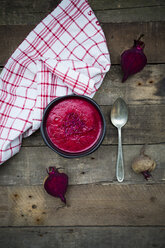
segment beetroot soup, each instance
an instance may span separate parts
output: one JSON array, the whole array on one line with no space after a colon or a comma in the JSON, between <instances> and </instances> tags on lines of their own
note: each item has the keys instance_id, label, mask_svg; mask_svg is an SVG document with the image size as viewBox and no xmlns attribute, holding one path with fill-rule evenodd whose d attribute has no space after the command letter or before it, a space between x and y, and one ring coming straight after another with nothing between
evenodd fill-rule
<instances>
[{"instance_id":1,"label":"beetroot soup","mask_svg":"<svg viewBox=\"0 0 165 248\"><path fill-rule=\"evenodd\" d=\"M47 133L52 143L58 148L66 152L75 153L82 152L92 147L97 141L100 136L102 128L102 120L100 114L95 106L88 101L84 99L71 97L72 98L65 99L57 103L50 111L48 115L46 123L46 127Z\"/></svg>"}]
</instances>

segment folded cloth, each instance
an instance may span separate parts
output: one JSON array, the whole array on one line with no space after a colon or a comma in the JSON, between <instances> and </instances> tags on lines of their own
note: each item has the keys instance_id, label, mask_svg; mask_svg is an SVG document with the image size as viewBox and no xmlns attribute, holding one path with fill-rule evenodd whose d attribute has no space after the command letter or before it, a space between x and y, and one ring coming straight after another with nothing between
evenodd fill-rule
<instances>
[{"instance_id":1,"label":"folded cloth","mask_svg":"<svg viewBox=\"0 0 165 248\"><path fill-rule=\"evenodd\" d=\"M98 21L88 3L87 0L63 0L52 13L51 13L42 21L33 30L20 45L12 55L5 66L1 74L0 81L0 165L19 151L21 146L22 138L27 137L39 128L41 122L44 109L50 101L59 96L68 95L73 93L93 97L101 84L106 73L110 67L110 59L104 34L100 26Z\"/></svg>"}]
</instances>

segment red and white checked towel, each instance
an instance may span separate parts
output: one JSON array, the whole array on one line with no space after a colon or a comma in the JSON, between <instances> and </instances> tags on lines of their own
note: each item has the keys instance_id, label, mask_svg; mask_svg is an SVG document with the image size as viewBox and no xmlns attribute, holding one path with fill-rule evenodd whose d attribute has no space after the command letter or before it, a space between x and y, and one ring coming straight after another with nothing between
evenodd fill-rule
<instances>
[{"instance_id":1,"label":"red and white checked towel","mask_svg":"<svg viewBox=\"0 0 165 248\"><path fill-rule=\"evenodd\" d=\"M30 135L40 127L43 111L47 104L56 97L74 93L93 97L95 93L101 84L106 73L110 67L110 59L104 34L100 26L98 21L88 3L87 0L63 0L53 12L51 13L39 24L35 28L27 37L16 50L10 58L2 71L0 79L0 164L1 164L19 151L21 146L22 138Z\"/></svg>"}]
</instances>

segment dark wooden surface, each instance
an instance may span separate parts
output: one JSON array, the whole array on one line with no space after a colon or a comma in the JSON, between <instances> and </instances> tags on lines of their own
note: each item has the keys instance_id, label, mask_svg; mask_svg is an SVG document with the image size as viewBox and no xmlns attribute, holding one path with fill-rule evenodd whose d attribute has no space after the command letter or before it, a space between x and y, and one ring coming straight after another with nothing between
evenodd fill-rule
<instances>
[{"instance_id":1,"label":"dark wooden surface","mask_svg":"<svg viewBox=\"0 0 165 248\"><path fill-rule=\"evenodd\" d=\"M78 248L82 247L87 248L95 247L100 248L106 248L110 247L121 248L126 248L131 247L138 248L159 247L164 248L164 231L165 231L164 227L116 227L104 227L99 227L44 227L28 228L30 227L20 228L15 228L11 227L7 228L0 228L2 240L0 240L0 245L2 248L4 244L3 240L6 239L6 247L10 247L15 248L22 247L27 248L32 247L39 248L43 248L47 247L52 248L56 247L61 248L66 248L71 247ZM10 240L5 238L10 236ZM13 244L12 247L8 245Z\"/></svg>"},{"instance_id":2,"label":"dark wooden surface","mask_svg":"<svg viewBox=\"0 0 165 248\"><path fill-rule=\"evenodd\" d=\"M102 27L105 33L107 41L108 46L111 53L111 60L112 64L120 64L120 54L126 49L132 47L134 39L138 38L143 32L145 35L144 40L147 45L145 49L145 53L147 57L149 63L164 63L165 59L164 47L165 31L164 26L164 22L156 21L157 22L150 21L152 22L123 22L119 23L111 22L107 23L107 19L106 22L102 23ZM29 32L36 26L32 25L19 24L15 25L7 24L5 25L0 23L0 38L1 36L0 52L1 56L0 61L0 66L4 65L10 55L24 39ZM105 11L101 14L104 16Z\"/></svg>"},{"instance_id":3,"label":"dark wooden surface","mask_svg":"<svg viewBox=\"0 0 165 248\"><path fill-rule=\"evenodd\" d=\"M54 198L45 193L42 185L32 186L0 186L0 193L1 224L3 227L10 226L20 226L18 227L30 226L108 226L163 226L165 221L164 208L164 195L165 185L163 184L146 185L142 184L133 184L101 183L95 184L69 186L66 196L67 198L67 207L58 199L54 200Z\"/></svg>"},{"instance_id":4,"label":"dark wooden surface","mask_svg":"<svg viewBox=\"0 0 165 248\"><path fill-rule=\"evenodd\" d=\"M90 3L104 30L111 56L112 67L94 98L101 107L106 118L107 130L104 142L96 152L83 158L71 160L65 159L52 152L43 142L39 131L23 141L20 153L16 155L0 167L0 248L15 248L19 247L32 248L47 247L66 248L86 248L90 247L103 248L155 248L165 248L165 242L165 148L165 34L165 0L138 1L130 0L89 0ZM1 70L9 57L34 26L56 7L59 1L45 0L0 0L0 64ZM123 129L123 147L125 167L125 179L123 183L117 183L115 176L115 169L117 149L117 131L108 120L111 106L117 97L123 97L129 106L129 121ZM148 59L148 64L141 72L131 77L123 84L121 82L122 74L120 66L120 55L122 51L132 46L133 42L141 33L145 34L144 39L146 46L144 51ZM43 188L43 180L46 175L45 168L53 165L62 167L69 177L69 187L67 193L67 206L63 205L60 200L47 195ZM147 183L141 175L135 174L131 168L131 163L134 157L138 155L141 148L144 143L148 143L146 153L156 160L157 166L152 178Z\"/></svg>"}]
</instances>

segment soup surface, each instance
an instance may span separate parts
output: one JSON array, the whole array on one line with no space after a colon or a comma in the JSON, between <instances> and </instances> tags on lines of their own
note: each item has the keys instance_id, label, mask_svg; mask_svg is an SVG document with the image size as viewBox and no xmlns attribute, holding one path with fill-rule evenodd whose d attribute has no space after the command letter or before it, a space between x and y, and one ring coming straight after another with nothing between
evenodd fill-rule
<instances>
[{"instance_id":1,"label":"soup surface","mask_svg":"<svg viewBox=\"0 0 165 248\"><path fill-rule=\"evenodd\" d=\"M102 120L100 115L96 107L86 100L81 98L76 98L72 97L74 98L69 98L59 102L51 109L47 118L46 125L46 129L49 137L53 144L58 148L66 152L75 153L84 151L92 147L97 141L100 135L102 127Z\"/></svg>"}]
</instances>

